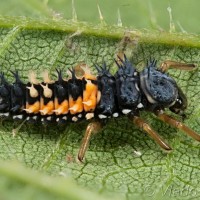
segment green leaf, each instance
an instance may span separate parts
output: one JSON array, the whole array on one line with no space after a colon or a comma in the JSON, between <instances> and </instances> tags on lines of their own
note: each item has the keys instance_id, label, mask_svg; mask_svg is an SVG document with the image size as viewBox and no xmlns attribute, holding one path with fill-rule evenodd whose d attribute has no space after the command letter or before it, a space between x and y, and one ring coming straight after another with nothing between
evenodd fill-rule
<instances>
[{"instance_id":1,"label":"green leaf","mask_svg":"<svg viewBox=\"0 0 200 200\"><path fill-rule=\"evenodd\" d=\"M18 199L63 199L82 200L95 199L100 200L104 199L99 197L99 196L87 191L80 188L69 178L53 177L47 176L32 170L29 170L22 166L18 163L14 162L10 162L6 163L1 162L0 169L0 178L1 176L0 183L1 199L16 199L16 193Z\"/></svg>"},{"instance_id":2,"label":"green leaf","mask_svg":"<svg viewBox=\"0 0 200 200\"><path fill-rule=\"evenodd\" d=\"M102 131L94 137L87 153L85 162L81 164L76 159L80 144L87 122L68 124L63 127L52 126L47 127L24 124L14 138L12 134L14 128L19 127L19 124L10 120L3 120L0 129L0 159L5 160L17 160L28 167L40 172L39 176L13 164L4 165L0 163L0 171L2 190L1 194L7 194L9 190L11 196L4 197L12 200L27 183L25 195L21 198L27 199L29 193L34 195L41 193L37 198L69 198L70 192L79 195L84 199L86 193L68 180L73 179L77 184L105 197L116 196L120 199L173 199L199 199L199 161L200 145L183 133L161 122L150 113L142 112L142 116L173 147L173 151L168 155L158 147L153 140L135 126L126 118L110 120ZM191 72L174 70L169 70L170 75L175 78L177 82L186 94L189 102L186 119L184 123L199 133L200 113L199 53L200 43L200 36L192 34L182 34L154 31L143 31L114 26L98 25L91 25L87 23L74 22L56 18L45 5L36 1L26 1L21 0L18 4L29 17L35 17L35 19L24 17L0 17L0 65L8 78L13 81L10 70L18 70L24 81L28 80L28 70L35 70L41 79L41 73L46 69L50 71L52 76L56 79L55 68L66 69L84 62L93 68L93 63L101 63L103 59L111 66L113 73L116 69L113 59L119 52L124 51L140 70L144 67L147 59L154 56L160 63L166 60L173 60L197 64L197 69ZM56 177L62 175L67 179L59 184L60 178L48 178L48 190L42 186L43 173ZM93 199L102 198L91 196L95 194L87 194ZM6 4L0 8L3 12L6 8ZM52 196L47 193L52 187ZM55 189L49 182L55 182ZM13 15L20 15L16 10ZM69 185L72 184L73 190ZM74 195L71 199L75 199Z\"/></svg>"},{"instance_id":3,"label":"green leaf","mask_svg":"<svg viewBox=\"0 0 200 200\"><path fill-rule=\"evenodd\" d=\"M187 199L192 194L198 195L197 191L199 190L197 177L199 168L198 164L199 144L178 131L161 122L152 115L144 112L142 116L173 146L173 152L168 155L162 151L152 140L125 118L109 121L103 131L94 137L89 148L84 164L76 163L76 158L80 143L87 123L68 124L64 127L50 126L52 127L34 126L23 124L16 137L12 137L13 121L3 121L0 131L1 158L7 160L16 159L24 163L29 167L57 176L61 173L76 180L78 184L86 187L95 192L104 194L106 196L117 194L121 199L153 195L154 198L169 197L178 197ZM124 30L116 27L95 27L85 24L73 23L62 21L46 21L40 22L22 18L0 18L1 32L1 43L0 64L6 75L12 79L9 70L18 69L23 78L27 81L27 74L29 70L35 70L39 77L44 69L48 69L54 75L56 66L65 70L80 63L85 62L92 68L94 63L101 63L103 57L114 71L116 67L113 60L117 53L123 49L139 68L143 67L150 56L158 59L159 63L168 59L199 64L199 57L198 53L200 44L198 36L179 34L141 32L129 31L124 38ZM175 78L188 97L189 104L187 112L188 117L185 123L199 133L199 96L200 92L199 81L199 68L192 72L170 70L170 74ZM181 194L182 190L190 192Z\"/></svg>"}]
</instances>

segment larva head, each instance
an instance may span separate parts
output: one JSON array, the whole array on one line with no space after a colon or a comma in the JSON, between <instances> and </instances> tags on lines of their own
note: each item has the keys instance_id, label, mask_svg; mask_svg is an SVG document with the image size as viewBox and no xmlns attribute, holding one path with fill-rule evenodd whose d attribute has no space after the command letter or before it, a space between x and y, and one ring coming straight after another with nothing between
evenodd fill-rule
<instances>
[{"instance_id":1,"label":"larva head","mask_svg":"<svg viewBox=\"0 0 200 200\"><path fill-rule=\"evenodd\" d=\"M166 74L156 69L156 62L157 61L153 60L147 63L147 67L140 73L140 86L149 103L153 105L153 107L160 109L167 107L169 107L174 104L179 95L178 90L177 84L176 84L175 80Z\"/></svg>"},{"instance_id":2,"label":"larva head","mask_svg":"<svg viewBox=\"0 0 200 200\"><path fill-rule=\"evenodd\" d=\"M177 114L184 116L184 111L187 107L187 99L185 95L179 87L177 85L178 91L178 95L176 100L174 104L168 108L171 110L171 111Z\"/></svg>"},{"instance_id":3,"label":"larva head","mask_svg":"<svg viewBox=\"0 0 200 200\"><path fill-rule=\"evenodd\" d=\"M161 70L156 69L156 61L154 60L149 61L151 62L147 62L147 66L140 74L140 81L142 90L146 97L148 101L152 106L153 109L161 109L168 108L173 112L177 114L184 115L183 112L186 109L187 105L187 101L186 97L178 86L175 80L171 77L165 73L160 71Z\"/></svg>"}]
</instances>

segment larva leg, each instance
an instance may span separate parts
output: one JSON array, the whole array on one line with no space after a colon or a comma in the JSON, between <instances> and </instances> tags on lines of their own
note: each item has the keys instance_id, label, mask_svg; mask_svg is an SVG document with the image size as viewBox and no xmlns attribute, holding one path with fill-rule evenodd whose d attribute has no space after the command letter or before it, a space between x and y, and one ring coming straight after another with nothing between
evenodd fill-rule
<instances>
[{"instance_id":1,"label":"larva leg","mask_svg":"<svg viewBox=\"0 0 200 200\"><path fill-rule=\"evenodd\" d=\"M134 116L133 121L136 125L150 135L162 149L169 151L173 149L158 135L158 134L152 129L150 125L149 125L141 118L137 116Z\"/></svg>"},{"instance_id":2,"label":"larva leg","mask_svg":"<svg viewBox=\"0 0 200 200\"><path fill-rule=\"evenodd\" d=\"M90 139L92 135L98 132L102 129L102 124L100 122L96 121L97 122L93 122L89 123L86 129L86 131L82 141L78 155L78 156L79 161L83 162L82 161L84 157L86 152L89 145Z\"/></svg>"},{"instance_id":3,"label":"larva leg","mask_svg":"<svg viewBox=\"0 0 200 200\"><path fill-rule=\"evenodd\" d=\"M164 122L169 124L170 125L175 127L176 128L181 130L194 139L198 141L200 141L200 135L199 135L194 131L181 122L168 115L164 113L162 112L164 111L160 111L156 113L156 114L160 120L162 120Z\"/></svg>"},{"instance_id":4,"label":"larva leg","mask_svg":"<svg viewBox=\"0 0 200 200\"><path fill-rule=\"evenodd\" d=\"M197 67L193 64L182 63L174 61L166 60L168 61L163 62L160 67L160 69L162 72L166 72L169 68L173 68L183 70L189 70L187 71L193 70Z\"/></svg>"},{"instance_id":5,"label":"larva leg","mask_svg":"<svg viewBox=\"0 0 200 200\"><path fill-rule=\"evenodd\" d=\"M23 125L26 121L26 119L22 121L17 127L12 130L12 134L14 138L15 137Z\"/></svg>"}]
</instances>

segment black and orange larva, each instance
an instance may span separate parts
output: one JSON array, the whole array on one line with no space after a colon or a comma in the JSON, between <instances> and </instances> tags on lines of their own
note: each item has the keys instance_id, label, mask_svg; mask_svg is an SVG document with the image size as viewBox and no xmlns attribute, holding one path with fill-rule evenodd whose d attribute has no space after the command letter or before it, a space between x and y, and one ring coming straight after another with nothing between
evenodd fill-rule
<instances>
[{"instance_id":1,"label":"black and orange larva","mask_svg":"<svg viewBox=\"0 0 200 200\"><path fill-rule=\"evenodd\" d=\"M44 73L44 79L42 83L38 82L33 72L30 74L29 81L26 85L21 81L17 72L12 72L15 78L15 82L11 84L6 80L2 72L0 76L1 80L0 85L0 116L5 117L11 116L14 119L24 119L30 122L36 122L41 121L44 123L55 122L59 123L74 122L85 119L91 121L88 126L79 151L78 158L82 162L88 146L91 135L102 128L102 122L112 117L118 117L126 114L135 124L146 132L164 149L168 151L172 149L144 120L140 118L140 111L144 110L152 112L161 120L183 131L200 142L200 136L182 123L164 113L164 109L168 108L175 113L183 116L187 105L187 100L181 89L178 86L175 80L166 73L169 67L187 70L192 70L196 67L192 64L185 64L172 61L163 62L160 68L156 69L156 60L152 60L148 61L143 71L138 72L131 62L124 56L123 60L120 56L116 62L118 69L114 76L110 72L109 68L104 62L102 66L94 66L98 72L97 77L86 70L82 77L77 77L74 69L69 70L73 76L67 80L63 79L61 70L57 70L58 77L58 81L51 81L47 73Z\"/></svg>"}]
</instances>

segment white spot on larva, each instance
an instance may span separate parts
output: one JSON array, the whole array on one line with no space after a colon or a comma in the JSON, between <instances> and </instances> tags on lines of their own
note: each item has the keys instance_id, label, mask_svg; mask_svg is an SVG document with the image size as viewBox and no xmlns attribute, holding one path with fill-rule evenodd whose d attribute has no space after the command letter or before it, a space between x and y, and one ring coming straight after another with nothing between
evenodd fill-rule
<instances>
[{"instance_id":1,"label":"white spot on larva","mask_svg":"<svg viewBox=\"0 0 200 200\"><path fill-rule=\"evenodd\" d=\"M149 102L153 104L154 102L154 104L158 102L155 100L155 98L154 100L152 96L149 96L151 95L146 93L146 96Z\"/></svg>"},{"instance_id":2,"label":"white spot on larva","mask_svg":"<svg viewBox=\"0 0 200 200\"><path fill-rule=\"evenodd\" d=\"M78 118L74 116L73 118L72 116L72 120L73 122L77 122L78 120Z\"/></svg>"},{"instance_id":3,"label":"white spot on larva","mask_svg":"<svg viewBox=\"0 0 200 200\"><path fill-rule=\"evenodd\" d=\"M22 119L23 117L23 115L15 115L14 114L13 119Z\"/></svg>"},{"instance_id":4,"label":"white spot on larva","mask_svg":"<svg viewBox=\"0 0 200 200\"><path fill-rule=\"evenodd\" d=\"M43 123L44 119L44 118L42 118L41 120Z\"/></svg>"},{"instance_id":5,"label":"white spot on larva","mask_svg":"<svg viewBox=\"0 0 200 200\"><path fill-rule=\"evenodd\" d=\"M29 115L26 119L27 121L31 119L30 118Z\"/></svg>"},{"instance_id":6,"label":"white spot on larva","mask_svg":"<svg viewBox=\"0 0 200 200\"><path fill-rule=\"evenodd\" d=\"M9 115L8 111L7 113L0 113L0 116L6 117L10 116Z\"/></svg>"},{"instance_id":7,"label":"white spot on larva","mask_svg":"<svg viewBox=\"0 0 200 200\"><path fill-rule=\"evenodd\" d=\"M182 103L181 99L177 99L175 100L181 104Z\"/></svg>"},{"instance_id":8,"label":"white spot on larva","mask_svg":"<svg viewBox=\"0 0 200 200\"><path fill-rule=\"evenodd\" d=\"M143 108L144 107L142 103L139 103L137 106L137 108Z\"/></svg>"},{"instance_id":9,"label":"white spot on larva","mask_svg":"<svg viewBox=\"0 0 200 200\"><path fill-rule=\"evenodd\" d=\"M78 117L81 118L82 116L82 114L79 114Z\"/></svg>"},{"instance_id":10,"label":"white spot on larva","mask_svg":"<svg viewBox=\"0 0 200 200\"><path fill-rule=\"evenodd\" d=\"M37 120L37 116L33 116L33 119L36 120Z\"/></svg>"},{"instance_id":11,"label":"white spot on larva","mask_svg":"<svg viewBox=\"0 0 200 200\"><path fill-rule=\"evenodd\" d=\"M135 83L135 86L138 91L140 91L137 83Z\"/></svg>"},{"instance_id":12,"label":"white spot on larva","mask_svg":"<svg viewBox=\"0 0 200 200\"><path fill-rule=\"evenodd\" d=\"M131 112L131 110L129 109L124 109L123 108L122 113L126 115L127 114Z\"/></svg>"},{"instance_id":13,"label":"white spot on larva","mask_svg":"<svg viewBox=\"0 0 200 200\"><path fill-rule=\"evenodd\" d=\"M100 114L97 116L101 119L103 119L107 118L107 116L102 114Z\"/></svg>"},{"instance_id":14,"label":"white spot on larva","mask_svg":"<svg viewBox=\"0 0 200 200\"><path fill-rule=\"evenodd\" d=\"M63 120L67 120L67 116L63 116L62 118Z\"/></svg>"},{"instance_id":15,"label":"white spot on larva","mask_svg":"<svg viewBox=\"0 0 200 200\"><path fill-rule=\"evenodd\" d=\"M56 118L56 122L59 122L60 119L58 118Z\"/></svg>"},{"instance_id":16,"label":"white spot on larva","mask_svg":"<svg viewBox=\"0 0 200 200\"><path fill-rule=\"evenodd\" d=\"M134 72L134 76L137 76L139 74L136 72Z\"/></svg>"},{"instance_id":17,"label":"white spot on larva","mask_svg":"<svg viewBox=\"0 0 200 200\"><path fill-rule=\"evenodd\" d=\"M87 113L85 116L86 119L88 120L94 117L94 113Z\"/></svg>"},{"instance_id":18,"label":"white spot on larva","mask_svg":"<svg viewBox=\"0 0 200 200\"><path fill-rule=\"evenodd\" d=\"M46 119L49 121L51 121L52 117L51 119L51 116L48 116Z\"/></svg>"},{"instance_id":19,"label":"white spot on larva","mask_svg":"<svg viewBox=\"0 0 200 200\"><path fill-rule=\"evenodd\" d=\"M113 117L115 117L115 118L119 116L119 113L115 113L114 112Z\"/></svg>"}]
</instances>

